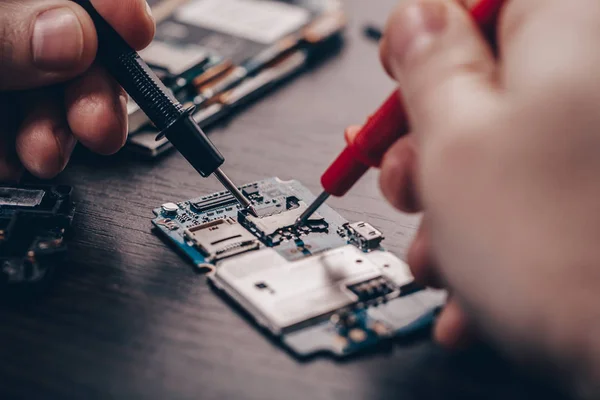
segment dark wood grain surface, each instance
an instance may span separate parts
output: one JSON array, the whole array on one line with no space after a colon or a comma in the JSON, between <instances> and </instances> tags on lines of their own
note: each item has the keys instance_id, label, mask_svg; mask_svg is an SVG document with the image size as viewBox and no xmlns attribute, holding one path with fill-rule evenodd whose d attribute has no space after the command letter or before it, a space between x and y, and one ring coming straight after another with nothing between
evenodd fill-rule
<instances>
[{"instance_id":1,"label":"dark wood grain surface","mask_svg":"<svg viewBox=\"0 0 600 400\"><path fill-rule=\"evenodd\" d=\"M480 348L458 354L448 354L438 348L426 337L395 345L392 349L340 362L323 357L306 363L297 361L264 336L207 287L205 279L151 232L151 209L167 201L182 200L221 189L215 179L202 180L175 152L150 163L124 153L104 159L81 151L58 181L75 186L78 206L68 264L50 292L41 301L26 307L3 305L0 309L0 398L293 399L525 399L540 396L558 398L546 383L535 383L514 370L491 351ZM210 136L228 158L225 169L238 184L273 176L298 179L316 192L319 188L319 174L343 144L342 131L347 124L362 122L393 87L379 66L377 46L362 36L362 25L367 22L383 23L395 0L346 0L350 18L345 49L324 65L304 75L212 130ZM370 173L347 197L330 201L349 220L368 220L386 233L386 247L403 256L419 219L395 212L380 196L376 174Z\"/></svg>"}]
</instances>

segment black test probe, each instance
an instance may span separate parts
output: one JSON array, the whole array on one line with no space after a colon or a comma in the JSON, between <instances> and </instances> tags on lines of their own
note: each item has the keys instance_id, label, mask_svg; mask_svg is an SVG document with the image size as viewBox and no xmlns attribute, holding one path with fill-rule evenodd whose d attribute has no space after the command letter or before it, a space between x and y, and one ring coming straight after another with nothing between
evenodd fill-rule
<instances>
[{"instance_id":1,"label":"black test probe","mask_svg":"<svg viewBox=\"0 0 600 400\"><path fill-rule=\"evenodd\" d=\"M98 40L98 47L96 61L103 65L145 113L160 132L157 140L165 136L173 145L204 178L214 174L227 190L238 200L242 207L256 216L256 212L251 203L221 169L225 159L194 120L192 116L193 109L184 109L182 105L171 93L131 46L119 35L97 11L93 6L90 0L72 0L86 10L95 24Z\"/></svg>"}]
</instances>

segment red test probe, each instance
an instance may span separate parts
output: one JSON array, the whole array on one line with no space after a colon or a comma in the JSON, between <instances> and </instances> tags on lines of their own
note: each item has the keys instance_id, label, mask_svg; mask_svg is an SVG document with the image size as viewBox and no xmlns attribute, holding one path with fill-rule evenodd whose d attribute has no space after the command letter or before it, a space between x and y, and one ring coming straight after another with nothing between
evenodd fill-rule
<instances>
[{"instance_id":1,"label":"red test probe","mask_svg":"<svg viewBox=\"0 0 600 400\"><path fill-rule=\"evenodd\" d=\"M295 226L302 226L318 208L332 195L338 197L345 195L360 178L372 167L379 167L386 151L399 139L409 132L409 125L407 115L403 105L400 93L394 92L385 102L368 120L354 138L346 137L347 146L321 177L321 183L324 190L298 219ZM476 23L488 37L493 37L497 18L504 1L500 0L481 0L471 11L471 15Z\"/></svg>"}]
</instances>

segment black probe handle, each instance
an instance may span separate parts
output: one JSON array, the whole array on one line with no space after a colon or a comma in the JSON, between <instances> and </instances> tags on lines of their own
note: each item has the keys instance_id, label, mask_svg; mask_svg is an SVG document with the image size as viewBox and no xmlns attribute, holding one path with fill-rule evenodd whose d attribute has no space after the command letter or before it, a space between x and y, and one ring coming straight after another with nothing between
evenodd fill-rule
<instances>
[{"instance_id":1,"label":"black probe handle","mask_svg":"<svg viewBox=\"0 0 600 400\"><path fill-rule=\"evenodd\" d=\"M190 114L190 110L185 110L179 102L138 54L95 9L90 0L72 0L83 8L89 14L95 25L98 39L98 47L96 60L103 65L145 113L152 122L202 176L207 177L223 164L225 160L218 150L195 122Z\"/></svg>"},{"instance_id":2,"label":"black probe handle","mask_svg":"<svg viewBox=\"0 0 600 400\"><path fill-rule=\"evenodd\" d=\"M106 21L93 6L90 0L73 0L85 9L95 24L98 40L97 60L103 65L140 107L159 130L163 130L184 114L183 108L137 53Z\"/></svg>"}]
</instances>

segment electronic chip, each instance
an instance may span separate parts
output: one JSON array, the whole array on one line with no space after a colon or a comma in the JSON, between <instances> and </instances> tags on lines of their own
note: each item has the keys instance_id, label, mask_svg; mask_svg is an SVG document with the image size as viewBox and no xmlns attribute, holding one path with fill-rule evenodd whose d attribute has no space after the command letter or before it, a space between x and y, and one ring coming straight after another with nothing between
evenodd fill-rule
<instances>
[{"instance_id":1,"label":"electronic chip","mask_svg":"<svg viewBox=\"0 0 600 400\"><path fill-rule=\"evenodd\" d=\"M323 352L344 356L371 348L386 340L404 335L429 324L445 299L445 292L417 287L406 263L380 246L383 234L365 222L351 224L327 205L323 205L306 226L294 227L297 218L316 197L296 181L286 182L273 178L245 185L240 188L253 201L258 218L231 204L231 194L222 192L179 203L169 203L155 210L154 225L198 267L207 267L209 283L239 304L254 321L280 340L282 344L301 357Z\"/></svg>"},{"instance_id":2,"label":"electronic chip","mask_svg":"<svg viewBox=\"0 0 600 400\"><path fill-rule=\"evenodd\" d=\"M242 191L245 196L250 198L251 197L259 193L259 190L257 186L248 186L250 187L243 188Z\"/></svg>"}]
</instances>

